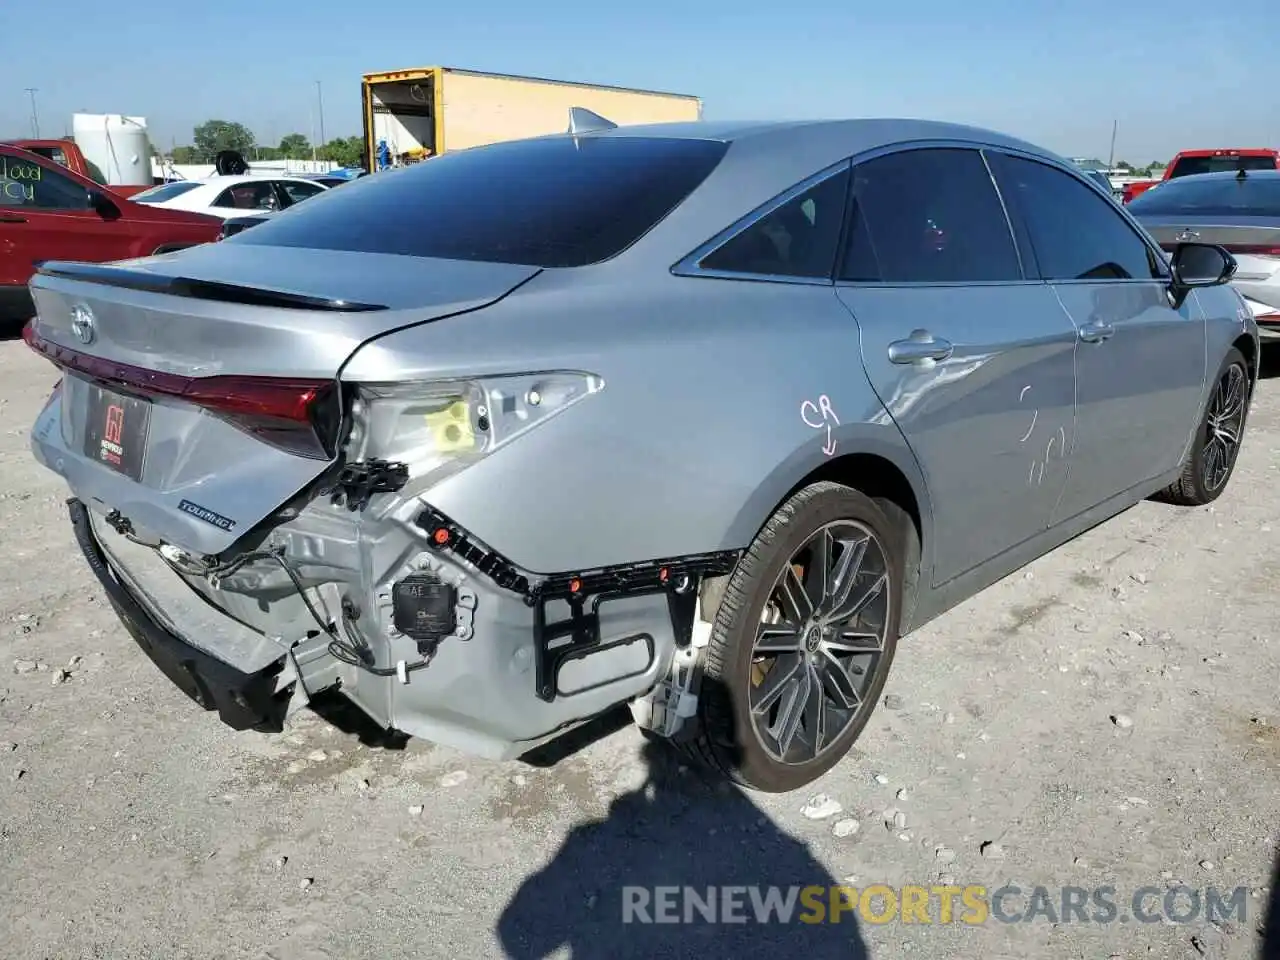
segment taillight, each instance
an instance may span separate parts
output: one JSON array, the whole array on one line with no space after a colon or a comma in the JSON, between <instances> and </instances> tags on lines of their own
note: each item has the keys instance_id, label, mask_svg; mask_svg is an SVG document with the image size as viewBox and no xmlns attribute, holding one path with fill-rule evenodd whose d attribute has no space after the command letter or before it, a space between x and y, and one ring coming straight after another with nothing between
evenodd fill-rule
<instances>
[{"instance_id":1,"label":"taillight","mask_svg":"<svg viewBox=\"0 0 1280 960\"><path fill-rule=\"evenodd\" d=\"M604 389L603 381L594 374L577 371L550 371L541 373L497 375L462 381L361 383L356 394L350 434L344 438L348 461L376 459L402 463L408 468L415 490L424 490L494 452Z\"/></svg>"},{"instance_id":2,"label":"taillight","mask_svg":"<svg viewBox=\"0 0 1280 960\"><path fill-rule=\"evenodd\" d=\"M329 380L223 375L208 377L190 377L146 369L86 354L61 346L38 335L30 322L23 328L23 338L29 347L61 369L142 395L181 399L199 407L271 445L294 454L315 459L330 459L335 455L341 416L340 394L336 382Z\"/></svg>"}]
</instances>

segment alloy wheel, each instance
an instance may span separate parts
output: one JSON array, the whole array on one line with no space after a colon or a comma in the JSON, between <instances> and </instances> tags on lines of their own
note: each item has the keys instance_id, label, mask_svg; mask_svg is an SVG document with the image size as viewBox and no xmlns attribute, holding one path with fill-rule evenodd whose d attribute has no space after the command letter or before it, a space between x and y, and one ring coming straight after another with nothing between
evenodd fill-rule
<instances>
[{"instance_id":1,"label":"alloy wheel","mask_svg":"<svg viewBox=\"0 0 1280 960\"><path fill-rule=\"evenodd\" d=\"M764 609L753 643L749 702L753 731L766 752L775 760L791 765L807 763L822 755L865 712L875 708L867 696L884 661L891 606L889 567L883 545L867 526L849 519L826 524L809 537L779 573Z\"/></svg>"},{"instance_id":2,"label":"alloy wheel","mask_svg":"<svg viewBox=\"0 0 1280 960\"><path fill-rule=\"evenodd\" d=\"M1203 478L1206 489L1211 492L1216 491L1226 483L1238 452L1242 435L1248 397L1247 376L1241 364L1232 364L1220 379L1211 399L1208 412L1206 437L1203 454Z\"/></svg>"}]
</instances>

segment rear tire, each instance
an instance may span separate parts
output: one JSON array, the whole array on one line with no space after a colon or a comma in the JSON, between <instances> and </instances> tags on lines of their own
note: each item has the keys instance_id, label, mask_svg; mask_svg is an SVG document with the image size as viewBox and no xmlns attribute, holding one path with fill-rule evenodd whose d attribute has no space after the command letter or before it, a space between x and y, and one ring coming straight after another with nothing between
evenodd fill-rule
<instances>
[{"instance_id":1,"label":"rear tire","mask_svg":"<svg viewBox=\"0 0 1280 960\"><path fill-rule=\"evenodd\" d=\"M1252 384L1246 359L1237 348L1231 346L1218 370L1203 413L1179 478L1151 498L1159 501L1182 506L1200 506L1213 502L1225 491L1235 468L1242 442L1252 396Z\"/></svg>"},{"instance_id":2,"label":"rear tire","mask_svg":"<svg viewBox=\"0 0 1280 960\"><path fill-rule=\"evenodd\" d=\"M748 788L771 793L789 792L804 786L834 767L848 752L868 722L881 695L895 653L901 619L903 577L899 533L885 511L862 493L836 483L820 482L801 489L776 511L749 547L728 582L705 653L699 699L696 735L679 746L686 754Z\"/></svg>"}]
</instances>

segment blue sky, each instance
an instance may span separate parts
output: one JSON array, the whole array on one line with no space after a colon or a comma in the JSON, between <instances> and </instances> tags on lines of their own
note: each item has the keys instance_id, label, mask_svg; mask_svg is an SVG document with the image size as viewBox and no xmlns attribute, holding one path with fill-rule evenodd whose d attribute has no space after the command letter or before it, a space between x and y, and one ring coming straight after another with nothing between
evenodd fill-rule
<instances>
[{"instance_id":1,"label":"blue sky","mask_svg":"<svg viewBox=\"0 0 1280 960\"><path fill-rule=\"evenodd\" d=\"M947 119L994 127L1070 155L1107 156L1113 119L1119 122L1116 158L1137 162L1168 158L1181 147L1280 146L1280 110L1265 92L1274 76L1280 23L1268 4L1170 0L1145 3L1024 0L892 0L886 3L822 0L803 3L646 0L642 3L409 0L216 3L111 4L96 0L57 0L55 17L15 9L0 16L0 136L27 135L31 112L24 88L35 87L42 134L62 135L75 111L144 115L158 145L189 142L193 125L211 117L243 121L266 144L294 131L312 135L317 80L322 81L326 136L359 133L359 77L364 72L432 64L669 90L702 96L707 118L745 118L892 115ZM127 19L150 9L153 20Z\"/></svg>"}]
</instances>

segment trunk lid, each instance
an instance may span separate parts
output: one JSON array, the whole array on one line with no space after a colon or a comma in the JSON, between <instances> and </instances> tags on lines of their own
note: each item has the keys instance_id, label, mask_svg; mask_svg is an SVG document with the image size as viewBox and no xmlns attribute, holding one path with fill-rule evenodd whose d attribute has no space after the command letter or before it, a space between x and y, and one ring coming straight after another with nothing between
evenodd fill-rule
<instances>
[{"instance_id":1,"label":"trunk lid","mask_svg":"<svg viewBox=\"0 0 1280 960\"><path fill-rule=\"evenodd\" d=\"M1238 269L1232 284L1243 296L1280 311L1280 220L1270 217L1242 217L1225 224L1219 217L1143 217L1140 222L1150 235L1167 251L1172 252L1181 241L1217 244L1230 251L1237 261Z\"/></svg>"},{"instance_id":2,"label":"trunk lid","mask_svg":"<svg viewBox=\"0 0 1280 960\"><path fill-rule=\"evenodd\" d=\"M46 263L30 284L37 315L23 335L31 346L60 367L65 377L33 428L32 445L38 460L64 476L75 494L100 514L115 511L138 532L202 554L219 554L315 480L334 462L333 436L339 414L338 382L343 364L363 344L392 330L480 308L506 295L538 272L534 267L328 251L210 244L173 255L107 265Z\"/></svg>"},{"instance_id":3,"label":"trunk lid","mask_svg":"<svg viewBox=\"0 0 1280 960\"><path fill-rule=\"evenodd\" d=\"M1269 217L1247 217L1235 218L1229 223L1222 222L1221 218L1184 216L1148 216L1140 218L1140 223L1157 242L1167 250L1172 250L1178 243L1189 241L1222 245L1229 250L1270 249L1280 251L1280 221Z\"/></svg>"}]
</instances>

